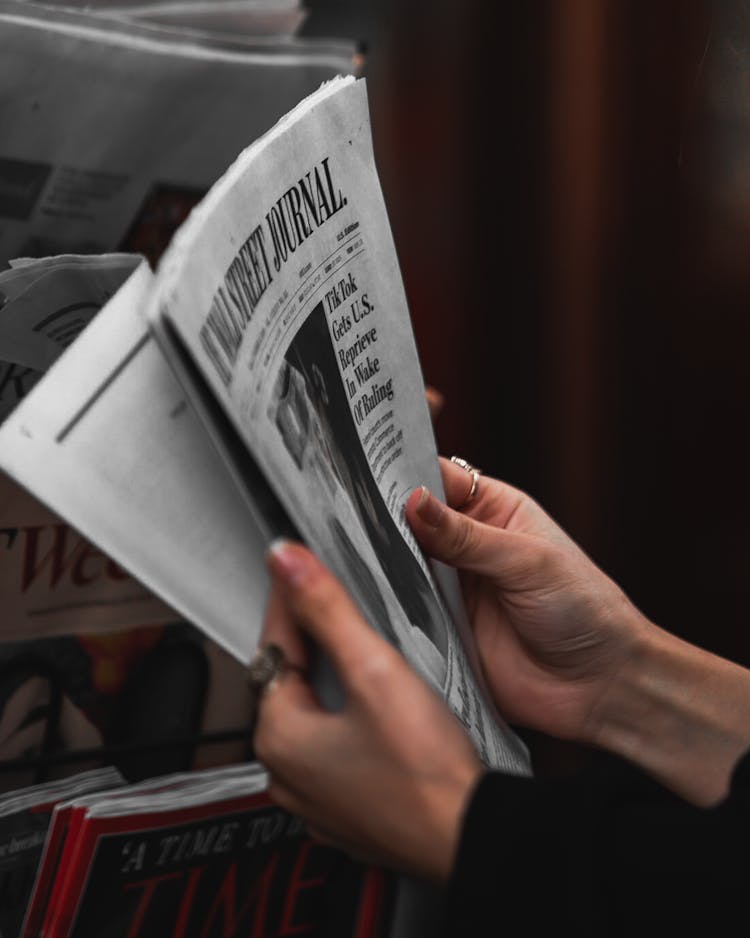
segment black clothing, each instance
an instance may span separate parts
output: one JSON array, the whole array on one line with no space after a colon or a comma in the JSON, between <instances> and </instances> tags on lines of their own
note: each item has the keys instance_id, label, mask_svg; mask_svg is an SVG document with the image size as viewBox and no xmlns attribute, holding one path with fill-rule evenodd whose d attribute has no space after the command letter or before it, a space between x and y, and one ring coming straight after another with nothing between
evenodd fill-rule
<instances>
[{"instance_id":1,"label":"black clothing","mask_svg":"<svg viewBox=\"0 0 750 938\"><path fill-rule=\"evenodd\" d=\"M445 938L505 936L594 936L598 938L705 935L711 938L747 934L750 899L750 756L748 752L736 766L729 795L717 808L698 808L675 796L632 766L614 758L572 779L519 778L492 772L482 777L467 810L453 876L448 887Z\"/></svg>"}]
</instances>

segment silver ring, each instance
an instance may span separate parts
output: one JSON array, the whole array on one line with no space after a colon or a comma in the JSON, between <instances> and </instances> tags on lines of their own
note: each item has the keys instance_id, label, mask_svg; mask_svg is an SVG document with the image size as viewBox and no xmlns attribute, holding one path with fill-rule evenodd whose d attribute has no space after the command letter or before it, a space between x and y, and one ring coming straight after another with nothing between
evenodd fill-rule
<instances>
[{"instance_id":1,"label":"silver ring","mask_svg":"<svg viewBox=\"0 0 750 938\"><path fill-rule=\"evenodd\" d=\"M265 691L280 675L283 671L285 666L285 657L283 651L278 645L270 643L260 648L248 668L247 679L250 686L258 696L262 695Z\"/></svg>"},{"instance_id":2,"label":"silver ring","mask_svg":"<svg viewBox=\"0 0 750 938\"><path fill-rule=\"evenodd\" d=\"M472 479L472 483L471 488L464 501L465 503L473 499L477 492L481 471L462 458L457 456L451 456L450 460L471 475Z\"/></svg>"},{"instance_id":3,"label":"silver ring","mask_svg":"<svg viewBox=\"0 0 750 938\"><path fill-rule=\"evenodd\" d=\"M301 666L288 661L281 647L273 643L268 643L258 650L254 658L248 667L247 678L249 684L257 699L282 676L289 671L294 671L304 678L308 676L307 670Z\"/></svg>"}]
</instances>

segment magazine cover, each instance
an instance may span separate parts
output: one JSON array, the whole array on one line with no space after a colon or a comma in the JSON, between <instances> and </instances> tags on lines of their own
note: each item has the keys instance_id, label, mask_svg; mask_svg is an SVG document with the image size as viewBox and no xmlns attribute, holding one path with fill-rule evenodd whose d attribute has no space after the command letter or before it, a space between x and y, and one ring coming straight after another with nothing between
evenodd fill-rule
<instances>
[{"instance_id":1,"label":"magazine cover","mask_svg":"<svg viewBox=\"0 0 750 938\"><path fill-rule=\"evenodd\" d=\"M177 806L174 794L153 794L147 812L135 802L108 808L104 802L73 817L58 875L61 887L51 900L42 934L51 938L162 938L167 935L188 938L301 935L338 938L385 938L390 912L390 880L380 871L358 865L337 851L311 841L299 820L273 805L265 793L238 795L236 789L223 801L213 792L205 793L206 803Z\"/></svg>"},{"instance_id":2,"label":"magazine cover","mask_svg":"<svg viewBox=\"0 0 750 938\"><path fill-rule=\"evenodd\" d=\"M57 877L66 844L72 849L87 808L104 798L120 800L165 791L175 791L208 783L218 787L226 780L240 776L250 779L261 774L261 767L245 763L225 766L218 769L178 773L161 776L137 784L123 785L116 791L98 792L59 802L54 807L21 932L21 938L38 938L53 894L56 902L62 879ZM75 814L74 833L68 842L68 834Z\"/></svg>"}]
</instances>

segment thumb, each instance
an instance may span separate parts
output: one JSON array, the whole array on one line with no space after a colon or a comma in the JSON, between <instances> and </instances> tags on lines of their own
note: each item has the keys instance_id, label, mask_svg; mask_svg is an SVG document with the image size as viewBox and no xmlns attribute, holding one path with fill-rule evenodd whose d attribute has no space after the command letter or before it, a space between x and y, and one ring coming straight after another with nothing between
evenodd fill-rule
<instances>
[{"instance_id":1,"label":"thumb","mask_svg":"<svg viewBox=\"0 0 750 938\"><path fill-rule=\"evenodd\" d=\"M373 661L379 661L388 664L400 661L400 656L367 622L344 587L315 555L303 545L282 540L274 543L269 550L268 559L269 569L274 580L281 588L284 603L297 625L308 634L329 656L345 687L351 689L360 683L360 676L371 668Z\"/></svg>"},{"instance_id":2,"label":"thumb","mask_svg":"<svg viewBox=\"0 0 750 938\"><path fill-rule=\"evenodd\" d=\"M421 547L429 556L463 570L487 576L499 581L508 580L528 567L539 554L538 540L528 535L513 532L481 522L449 507L433 495L426 487L422 486L411 494L405 506L406 516Z\"/></svg>"}]
</instances>

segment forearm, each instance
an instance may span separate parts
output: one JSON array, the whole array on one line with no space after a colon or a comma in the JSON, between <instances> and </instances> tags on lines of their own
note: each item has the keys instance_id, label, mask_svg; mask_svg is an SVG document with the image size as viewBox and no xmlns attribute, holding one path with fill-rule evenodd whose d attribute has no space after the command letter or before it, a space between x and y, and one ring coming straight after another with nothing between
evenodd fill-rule
<instances>
[{"instance_id":1,"label":"forearm","mask_svg":"<svg viewBox=\"0 0 750 938\"><path fill-rule=\"evenodd\" d=\"M733 769L741 755L750 747L750 671L687 643L649 623L641 631L641 637L628 660L608 687L600 702L589 741L631 760L672 790L695 804L706 806L714 804L726 795Z\"/></svg>"}]
</instances>

